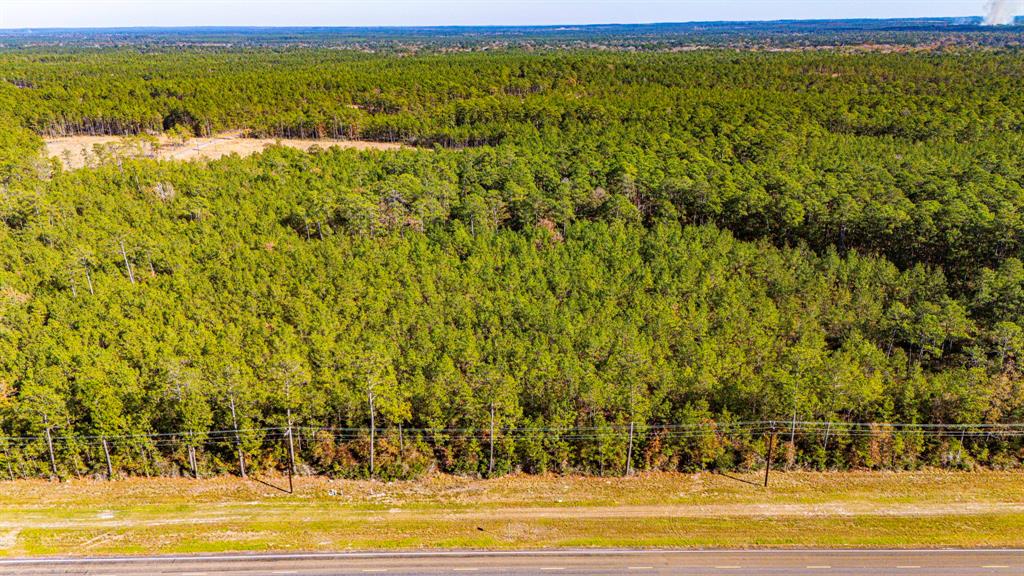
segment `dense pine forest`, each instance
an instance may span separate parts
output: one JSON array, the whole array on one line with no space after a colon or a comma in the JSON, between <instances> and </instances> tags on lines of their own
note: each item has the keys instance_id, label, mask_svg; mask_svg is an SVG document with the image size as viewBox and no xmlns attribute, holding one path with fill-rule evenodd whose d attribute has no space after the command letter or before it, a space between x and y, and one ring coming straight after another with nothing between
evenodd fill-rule
<instances>
[{"instance_id":1,"label":"dense pine forest","mask_svg":"<svg viewBox=\"0 0 1024 576\"><path fill-rule=\"evenodd\" d=\"M519 471L621 474L629 470L720 470L761 466L772 423L779 431L778 463L807 468L1014 467L1024 460L1022 437L1004 426L1024 421L1024 216L1024 60L1014 48L921 51L525 50L408 54L290 47L47 48L0 51L0 476L107 473L107 456L115 474L210 474L283 468L291 442L300 471L347 476L409 477L431 471L489 475ZM69 170L43 153L42 138L78 134L142 135L167 131L205 135L240 129L253 136L357 139L406 143L401 151L271 148L261 154L202 162L176 162L112 155L85 169Z\"/></svg>"}]
</instances>

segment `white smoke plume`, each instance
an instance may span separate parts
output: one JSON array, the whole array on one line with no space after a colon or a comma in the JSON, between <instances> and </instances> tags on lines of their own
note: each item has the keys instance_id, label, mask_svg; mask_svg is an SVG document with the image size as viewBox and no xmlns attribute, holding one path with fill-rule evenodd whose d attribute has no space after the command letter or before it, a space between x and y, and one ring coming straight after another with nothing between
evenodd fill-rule
<instances>
[{"instance_id":1,"label":"white smoke plume","mask_svg":"<svg viewBox=\"0 0 1024 576\"><path fill-rule=\"evenodd\" d=\"M985 25L1009 25L1014 23L1015 17L1021 10L1022 0L988 0L986 3L986 16L984 22Z\"/></svg>"}]
</instances>

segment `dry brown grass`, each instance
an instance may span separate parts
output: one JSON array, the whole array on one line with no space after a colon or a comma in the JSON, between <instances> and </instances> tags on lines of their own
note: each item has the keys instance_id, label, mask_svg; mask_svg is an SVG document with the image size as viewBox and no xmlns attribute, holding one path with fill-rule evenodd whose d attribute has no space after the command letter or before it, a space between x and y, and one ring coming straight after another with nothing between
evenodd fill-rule
<instances>
[{"instance_id":1,"label":"dry brown grass","mask_svg":"<svg viewBox=\"0 0 1024 576\"><path fill-rule=\"evenodd\" d=\"M920 472L808 472L772 473L770 488L760 487L761 474L738 475L657 473L639 474L629 478L543 475L511 475L489 480L439 474L412 481L333 480L326 477L300 477L295 479L296 492L287 498L304 501L326 501L364 507L381 507L390 505L507 508L586 506L659 506L674 504L683 506L764 505L789 506L844 503L911 504L923 506L954 506L959 503L1024 505L1024 473L991 471L971 472L924 471ZM185 478L130 478L111 482L91 480L73 480L61 483L33 480L0 483L0 505L44 506L108 502L115 499L121 503L192 502L222 502L282 497L282 493L258 482L227 476L198 481ZM287 485L284 478L267 479L279 485Z\"/></svg>"}]
</instances>

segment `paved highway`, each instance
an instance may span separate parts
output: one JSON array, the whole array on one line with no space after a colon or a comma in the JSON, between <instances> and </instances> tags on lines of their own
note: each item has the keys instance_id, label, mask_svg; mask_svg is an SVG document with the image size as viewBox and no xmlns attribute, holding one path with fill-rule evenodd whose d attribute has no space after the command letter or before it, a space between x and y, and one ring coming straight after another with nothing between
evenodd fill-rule
<instances>
[{"instance_id":1,"label":"paved highway","mask_svg":"<svg viewBox=\"0 0 1024 576\"><path fill-rule=\"evenodd\" d=\"M483 552L427 552L304 554L247 554L100 558L0 559L0 575L39 576L50 575L131 576L142 575L211 576L227 575L242 576L268 575L325 576L380 574L413 575L462 574L611 574L732 575L736 574L809 575L923 575L927 574L1024 576L1024 550L931 550L927 551L875 550L648 551L613 550Z\"/></svg>"}]
</instances>

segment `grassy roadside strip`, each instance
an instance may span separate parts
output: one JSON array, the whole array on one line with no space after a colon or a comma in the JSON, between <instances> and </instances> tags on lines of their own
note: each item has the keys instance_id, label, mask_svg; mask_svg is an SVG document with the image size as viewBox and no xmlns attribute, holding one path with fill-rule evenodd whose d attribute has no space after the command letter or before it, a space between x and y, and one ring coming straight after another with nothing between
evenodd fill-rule
<instances>
[{"instance_id":1,"label":"grassy roadside strip","mask_svg":"<svg viewBox=\"0 0 1024 576\"><path fill-rule=\"evenodd\" d=\"M112 482L81 480L58 485L39 481L0 482L0 556L150 553L440 548L647 547L987 547L1024 545L1024 472L947 473L943 472L885 473L777 473L769 489L746 483L753 475L730 478L716 475L653 474L621 479L583 477L521 476L482 480L437 476L414 482L384 483L302 478L294 495L286 495L250 481L224 477L200 481L181 479L134 479Z\"/></svg>"}]
</instances>

